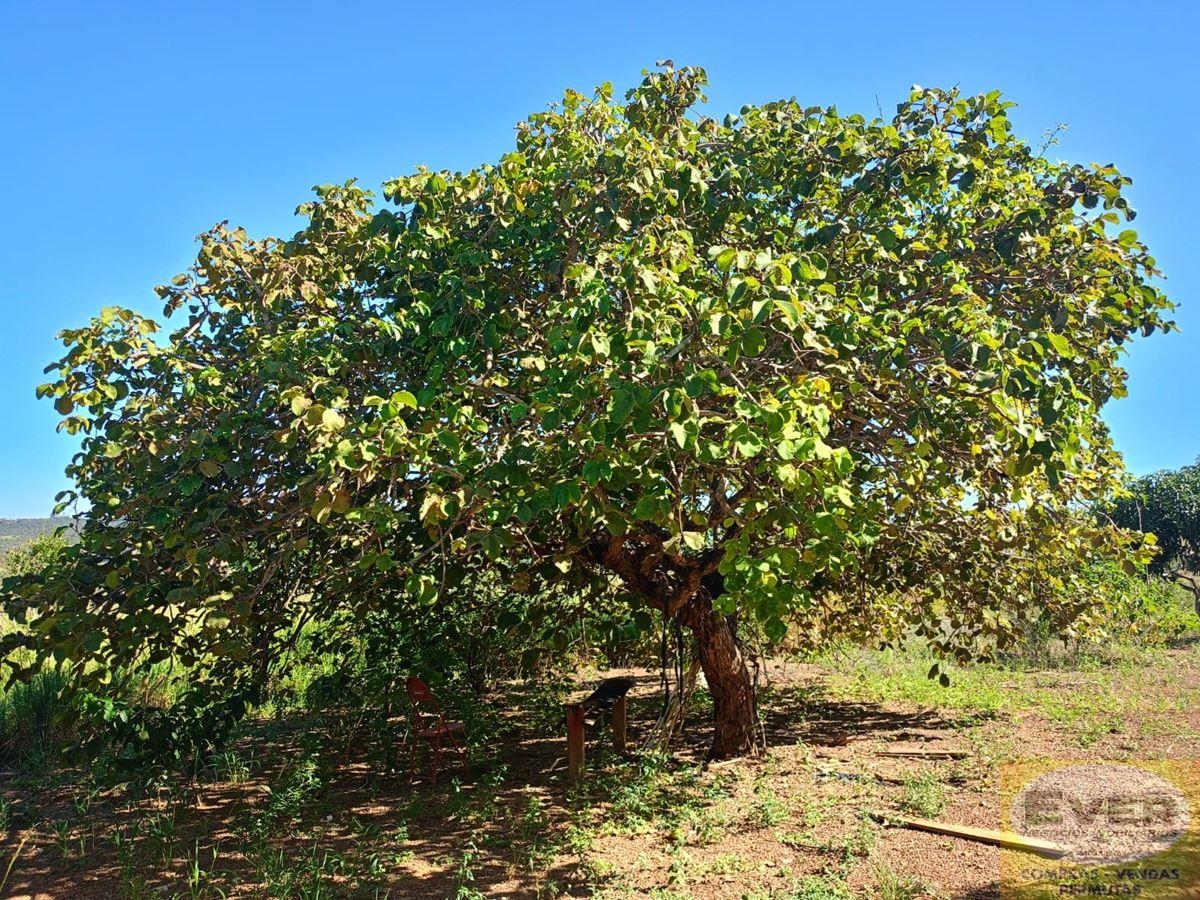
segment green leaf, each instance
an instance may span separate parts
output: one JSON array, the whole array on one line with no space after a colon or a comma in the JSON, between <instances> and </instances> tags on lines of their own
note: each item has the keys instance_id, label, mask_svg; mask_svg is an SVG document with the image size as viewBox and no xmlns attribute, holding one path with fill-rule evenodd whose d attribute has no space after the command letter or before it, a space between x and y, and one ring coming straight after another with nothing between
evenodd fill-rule
<instances>
[{"instance_id":1,"label":"green leaf","mask_svg":"<svg viewBox=\"0 0 1200 900\"><path fill-rule=\"evenodd\" d=\"M592 332L590 336L591 345L595 354L602 358L607 358L611 352L611 345L608 336L599 332Z\"/></svg>"},{"instance_id":2,"label":"green leaf","mask_svg":"<svg viewBox=\"0 0 1200 900\"><path fill-rule=\"evenodd\" d=\"M757 356L762 353L766 346L766 336L763 330L759 328L749 328L743 336L742 345L742 351L748 356Z\"/></svg>"},{"instance_id":3,"label":"green leaf","mask_svg":"<svg viewBox=\"0 0 1200 900\"><path fill-rule=\"evenodd\" d=\"M1046 335L1050 344L1055 351L1062 356L1072 356L1072 349L1068 340L1060 334L1050 332Z\"/></svg>"},{"instance_id":4,"label":"green leaf","mask_svg":"<svg viewBox=\"0 0 1200 900\"><path fill-rule=\"evenodd\" d=\"M686 448L688 440L687 430L683 424L679 422L671 422L668 427L672 436L677 444L681 449Z\"/></svg>"},{"instance_id":5,"label":"green leaf","mask_svg":"<svg viewBox=\"0 0 1200 900\"><path fill-rule=\"evenodd\" d=\"M652 495L643 495L635 505L632 511L634 518L645 521L654 521L659 517L661 504L660 499Z\"/></svg>"}]
</instances>

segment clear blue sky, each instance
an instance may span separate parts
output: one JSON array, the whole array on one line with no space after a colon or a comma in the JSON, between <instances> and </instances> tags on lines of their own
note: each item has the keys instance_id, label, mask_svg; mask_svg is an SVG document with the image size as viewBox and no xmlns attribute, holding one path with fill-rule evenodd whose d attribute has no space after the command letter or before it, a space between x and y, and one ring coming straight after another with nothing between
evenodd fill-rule
<instances>
[{"instance_id":1,"label":"clear blue sky","mask_svg":"<svg viewBox=\"0 0 1200 900\"><path fill-rule=\"evenodd\" d=\"M1119 447L1135 473L1190 463L1200 452L1200 321L1194 309L1200 274L1194 217L1200 208L1197 165L1200 20L1189 2L1025 2L692 3L402 3L67 2L0 0L0 170L4 194L0 241L0 517L47 515L75 445L56 430L50 403L33 399L43 366L60 352L54 334L111 303L159 314L152 287L190 265L195 235L224 218L257 234L294 232L293 210L314 184L357 176L369 187L420 164L457 169L498 157L512 142L514 123L573 87L585 90L606 79L625 89L660 57L708 68L714 113L782 97L872 114L878 102L888 114L913 83L1002 90L1021 106L1012 114L1019 131L1033 140L1060 121L1071 124L1055 153L1067 159L1116 163L1136 181L1130 196L1141 215L1135 224L1165 269L1183 332L1136 345L1129 359L1132 395L1107 411Z\"/></svg>"}]
</instances>

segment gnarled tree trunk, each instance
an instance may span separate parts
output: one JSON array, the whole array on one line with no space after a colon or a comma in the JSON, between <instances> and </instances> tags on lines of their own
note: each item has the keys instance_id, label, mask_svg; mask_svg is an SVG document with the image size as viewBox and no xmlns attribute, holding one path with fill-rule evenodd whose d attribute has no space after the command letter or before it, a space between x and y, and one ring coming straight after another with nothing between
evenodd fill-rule
<instances>
[{"instance_id":1,"label":"gnarled tree trunk","mask_svg":"<svg viewBox=\"0 0 1200 900\"><path fill-rule=\"evenodd\" d=\"M579 551L587 563L601 566L618 575L627 587L668 617L676 615L693 634L697 654L715 706L714 740L708 758L717 759L751 754L755 749L756 714L753 682L729 618L713 609L713 600L723 594L724 582L718 570L723 550L714 547L698 557L683 558L663 553L665 534L601 536Z\"/></svg>"},{"instance_id":2,"label":"gnarled tree trunk","mask_svg":"<svg viewBox=\"0 0 1200 900\"><path fill-rule=\"evenodd\" d=\"M750 754L754 751L756 718L754 692L750 673L728 617L714 610L708 593L702 590L684 606L680 613L683 623L693 632L697 654L713 700L715 716L713 741L708 754L710 759L720 759Z\"/></svg>"}]
</instances>

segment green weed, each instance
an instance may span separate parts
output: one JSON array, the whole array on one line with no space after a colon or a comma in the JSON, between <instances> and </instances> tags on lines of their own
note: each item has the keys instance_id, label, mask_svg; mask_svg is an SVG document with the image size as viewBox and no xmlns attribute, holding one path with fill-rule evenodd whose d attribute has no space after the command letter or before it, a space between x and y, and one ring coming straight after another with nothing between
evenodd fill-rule
<instances>
[{"instance_id":1,"label":"green weed","mask_svg":"<svg viewBox=\"0 0 1200 900\"><path fill-rule=\"evenodd\" d=\"M925 769L919 773L907 775L903 780L903 793L900 803L901 808L907 812L926 817L934 817L940 814L945 808L947 800L945 786L939 781L936 773L931 769Z\"/></svg>"},{"instance_id":2,"label":"green weed","mask_svg":"<svg viewBox=\"0 0 1200 900\"><path fill-rule=\"evenodd\" d=\"M754 789L755 797L754 805L748 818L756 827L767 828L780 824L789 818L790 811L787 805L779 798L771 784L765 780L759 780Z\"/></svg>"},{"instance_id":3,"label":"green weed","mask_svg":"<svg viewBox=\"0 0 1200 900\"><path fill-rule=\"evenodd\" d=\"M879 900L916 900L916 898L931 896L932 892L925 882L915 877L899 874L885 864L878 863L875 871L876 879L875 892L874 896Z\"/></svg>"}]
</instances>

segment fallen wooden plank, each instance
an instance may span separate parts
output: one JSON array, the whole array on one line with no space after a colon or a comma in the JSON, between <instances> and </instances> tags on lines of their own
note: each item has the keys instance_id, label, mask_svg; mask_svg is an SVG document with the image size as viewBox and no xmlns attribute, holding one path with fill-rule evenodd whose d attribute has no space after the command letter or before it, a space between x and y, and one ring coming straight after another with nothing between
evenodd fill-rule
<instances>
[{"instance_id":1,"label":"fallen wooden plank","mask_svg":"<svg viewBox=\"0 0 1200 900\"><path fill-rule=\"evenodd\" d=\"M932 748L884 748L875 751L875 755L887 757L909 757L933 759L962 759L971 756L970 751Z\"/></svg>"},{"instance_id":2,"label":"fallen wooden plank","mask_svg":"<svg viewBox=\"0 0 1200 900\"><path fill-rule=\"evenodd\" d=\"M1006 848L1020 850L1051 858L1062 858L1067 850L1057 843L1023 836L1016 833L971 827L922 818L881 813L872 813L873 817L885 824L899 824L907 827L932 833L972 840Z\"/></svg>"}]
</instances>

